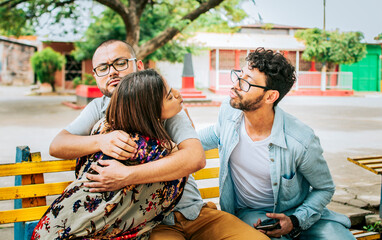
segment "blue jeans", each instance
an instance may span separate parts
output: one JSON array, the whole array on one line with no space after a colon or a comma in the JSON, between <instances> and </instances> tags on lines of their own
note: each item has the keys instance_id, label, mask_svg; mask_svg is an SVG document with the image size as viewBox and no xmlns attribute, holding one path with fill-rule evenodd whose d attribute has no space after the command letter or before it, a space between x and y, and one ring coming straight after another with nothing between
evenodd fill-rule
<instances>
[{"instance_id":1,"label":"blue jeans","mask_svg":"<svg viewBox=\"0 0 382 240\"><path fill-rule=\"evenodd\" d=\"M321 219L308 229L301 232L300 239L303 240L320 240L337 239L346 240L350 239L354 240L355 238L349 230L342 224L335 221L327 220L323 220ZM253 227L253 223L256 223L259 218L262 220L267 219L266 215L267 211L257 210L247 208L241 209L237 211L235 215L243 221ZM284 236L280 238L270 238L273 240L287 240L292 239L288 236ZM288 215L292 213L284 213Z\"/></svg>"}]
</instances>

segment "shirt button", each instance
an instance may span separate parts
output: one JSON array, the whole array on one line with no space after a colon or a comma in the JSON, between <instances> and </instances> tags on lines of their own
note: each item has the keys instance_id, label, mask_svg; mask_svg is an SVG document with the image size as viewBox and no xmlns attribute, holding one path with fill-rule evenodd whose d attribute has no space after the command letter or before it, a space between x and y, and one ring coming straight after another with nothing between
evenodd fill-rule
<instances>
[{"instance_id":1,"label":"shirt button","mask_svg":"<svg viewBox=\"0 0 382 240\"><path fill-rule=\"evenodd\" d=\"M273 183L274 186L277 186L277 183Z\"/></svg>"},{"instance_id":2,"label":"shirt button","mask_svg":"<svg viewBox=\"0 0 382 240\"><path fill-rule=\"evenodd\" d=\"M274 159L272 158L271 157L270 161L274 162Z\"/></svg>"}]
</instances>

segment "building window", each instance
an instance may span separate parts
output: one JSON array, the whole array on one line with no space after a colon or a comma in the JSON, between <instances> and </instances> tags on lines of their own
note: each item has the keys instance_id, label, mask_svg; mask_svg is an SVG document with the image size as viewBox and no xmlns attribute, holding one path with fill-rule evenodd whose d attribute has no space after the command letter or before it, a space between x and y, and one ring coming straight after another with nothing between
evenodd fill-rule
<instances>
[{"instance_id":1,"label":"building window","mask_svg":"<svg viewBox=\"0 0 382 240\"><path fill-rule=\"evenodd\" d=\"M81 77L82 75L82 65L81 61L76 61L73 56L69 55L65 55L66 59L65 70L65 81L71 81L76 77Z\"/></svg>"}]
</instances>

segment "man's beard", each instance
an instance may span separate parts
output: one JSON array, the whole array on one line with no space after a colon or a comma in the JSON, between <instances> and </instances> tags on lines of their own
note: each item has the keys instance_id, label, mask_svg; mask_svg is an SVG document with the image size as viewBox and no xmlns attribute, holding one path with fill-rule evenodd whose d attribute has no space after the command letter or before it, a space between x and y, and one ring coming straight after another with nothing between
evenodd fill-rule
<instances>
[{"instance_id":1,"label":"man's beard","mask_svg":"<svg viewBox=\"0 0 382 240\"><path fill-rule=\"evenodd\" d=\"M112 96L112 92L108 91L107 88L101 88L99 87L100 90L103 95L110 98Z\"/></svg>"},{"instance_id":2,"label":"man's beard","mask_svg":"<svg viewBox=\"0 0 382 240\"><path fill-rule=\"evenodd\" d=\"M231 89L235 92L239 99L235 101L235 99L231 99L230 101L230 105L234 108L244 111L254 111L260 108L261 106L261 104L260 103L263 98L265 94L265 92L260 96L259 96L256 98L255 99L243 100L243 98L238 92L235 88Z\"/></svg>"},{"instance_id":3,"label":"man's beard","mask_svg":"<svg viewBox=\"0 0 382 240\"><path fill-rule=\"evenodd\" d=\"M111 97L114 90L112 91L109 91L107 88L109 84L109 82L110 82L116 78L119 78L117 77L112 77L111 80L110 78L106 84L106 87L105 88L101 87L97 84L98 87L103 95L110 98ZM114 89L117 87L115 85Z\"/></svg>"}]
</instances>

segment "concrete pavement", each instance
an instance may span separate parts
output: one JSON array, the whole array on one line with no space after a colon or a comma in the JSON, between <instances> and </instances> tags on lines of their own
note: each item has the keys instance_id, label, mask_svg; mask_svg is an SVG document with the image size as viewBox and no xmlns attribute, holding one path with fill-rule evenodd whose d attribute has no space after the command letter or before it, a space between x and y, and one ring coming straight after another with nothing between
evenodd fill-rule
<instances>
[{"instance_id":1,"label":"concrete pavement","mask_svg":"<svg viewBox=\"0 0 382 240\"><path fill-rule=\"evenodd\" d=\"M337 189L332 202L330 208L354 217L353 221L360 221L353 216L363 216L366 212L360 208L374 209L379 205L381 181L380 177L347 161L347 156L376 155L382 155L382 95L378 93L358 93L353 97L320 97L298 96L288 96L279 104L282 108L312 127L320 138L324 153L335 182ZM41 151L43 159L53 159L49 156L48 148L51 141L56 134L79 114L81 110L75 110L62 105L62 101L75 101L75 96L70 95L48 96L26 96L30 89L25 87L12 87L0 86L0 163L9 163L14 162L16 145L29 145L32 151ZM218 107L190 107L189 112L197 128L200 129L214 123L217 119ZM10 201L5 203L0 201L0 209L11 209L14 204ZM13 228L0 228L0 234L13 234ZM215 101L221 101L224 97L207 93L209 98ZM3 183L13 185L13 177L0 179ZM218 165L218 161L211 161L208 165ZM210 184L202 182L201 185Z\"/></svg>"}]
</instances>

